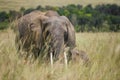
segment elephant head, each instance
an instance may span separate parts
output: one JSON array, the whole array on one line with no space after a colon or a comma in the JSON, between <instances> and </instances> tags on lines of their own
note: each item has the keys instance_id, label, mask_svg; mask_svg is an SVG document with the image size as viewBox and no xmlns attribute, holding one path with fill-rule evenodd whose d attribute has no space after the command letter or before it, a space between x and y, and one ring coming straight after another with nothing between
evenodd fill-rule
<instances>
[{"instance_id":1,"label":"elephant head","mask_svg":"<svg viewBox=\"0 0 120 80\"><path fill-rule=\"evenodd\" d=\"M56 59L57 59L60 53L63 53L64 49L65 46L66 48L66 46L71 48L75 47L76 43L75 45L75 33L74 28L72 24L70 22L65 16L61 16L57 17L58 16L53 16L51 17L50 17L44 21L43 22L44 29L42 31L44 32L45 38L46 40L47 38L45 37L49 37L50 38L50 42L48 43L50 47L50 52L52 52L55 60Z\"/></svg>"}]
</instances>

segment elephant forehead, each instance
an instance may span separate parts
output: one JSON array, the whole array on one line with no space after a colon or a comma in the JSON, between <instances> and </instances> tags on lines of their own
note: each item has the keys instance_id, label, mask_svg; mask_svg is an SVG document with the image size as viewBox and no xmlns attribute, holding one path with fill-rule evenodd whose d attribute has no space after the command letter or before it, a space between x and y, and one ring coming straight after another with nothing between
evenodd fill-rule
<instances>
[{"instance_id":1,"label":"elephant forehead","mask_svg":"<svg viewBox=\"0 0 120 80\"><path fill-rule=\"evenodd\" d=\"M52 30L55 35L61 35L64 31L62 29L58 28L55 28Z\"/></svg>"},{"instance_id":2,"label":"elephant forehead","mask_svg":"<svg viewBox=\"0 0 120 80\"><path fill-rule=\"evenodd\" d=\"M53 22L51 25L52 28L51 29L55 31L62 31L60 32L65 31L65 29L64 25L60 22L56 21L58 22Z\"/></svg>"},{"instance_id":3,"label":"elephant forehead","mask_svg":"<svg viewBox=\"0 0 120 80\"><path fill-rule=\"evenodd\" d=\"M51 29L50 32L51 36L54 38L58 39L63 37L64 35L64 30L57 28L53 28L55 29Z\"/></svg>"},{"instance_id":4,"label":"elephant forehead","mask_svg":"<svg viewBox=\"0 0 120 80\"><path fill-rule=\"evenodd\" d=\"M67 27L66 26L63 22L58 22L60 23L55 25L58 27L56 27L59 31L63 32L62 31L66 32L67 31Z\"/></svg>"}]
</instances>

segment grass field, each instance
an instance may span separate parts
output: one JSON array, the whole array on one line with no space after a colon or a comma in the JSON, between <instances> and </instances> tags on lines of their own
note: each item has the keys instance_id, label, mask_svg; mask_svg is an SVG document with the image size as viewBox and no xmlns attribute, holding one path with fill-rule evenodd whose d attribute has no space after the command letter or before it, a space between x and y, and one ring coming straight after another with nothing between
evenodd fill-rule
<instances>
[{"instance_id":1,"label":"grass field","mask_svg":"<svg viewBox=\"0 0 120 80\"><path fill-rule=\"evenodd\" d=\"M18 57L16 53L15 45L14 40L15 34L10 30L3 30L5 31L0 31L0 80L120 80L120 33L78 33L76 34L77 40L77 47L78 49L86 51L90 59L90 64L86 65L88 66L83 65L83 63L81 60L80 63L71 63L68 65L68 69L65 68L64 65L60 64L54 64L54 68L52 73L51 71L51 68L49 64L43 64L45 63L38 64L37 61L33 64L24 64Z\"/></svg>"},{"instance_id":2,"label":"grass field","mask_svg":"<svg viewBox=\"0 0 120 80\"><path fill-rule=\"evenodd\" d=\"M113 3L120 5L120 0L33 0L35 1L31 0L0 0L0 11L16 10L18 10L22 7L28 8L29 7L35 7L39 5L46 6L44 5L57 6L61 6L71 4L80 4L86 6L84 5L90 4L94 5L101 4L109 4L107 3L111 4L115 4Z\"/></svg>"}]
</instances>

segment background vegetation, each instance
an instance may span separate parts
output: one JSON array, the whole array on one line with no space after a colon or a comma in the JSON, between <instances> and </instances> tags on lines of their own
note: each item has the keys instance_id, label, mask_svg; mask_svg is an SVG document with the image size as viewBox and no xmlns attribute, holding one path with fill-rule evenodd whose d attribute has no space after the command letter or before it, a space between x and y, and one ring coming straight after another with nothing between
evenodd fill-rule
<instances>
[{"instance_id":1,"label":"background vegetation","mask_svg":"<svg viewBox=\"0 0 120 80\"><path fill-rule=\"evenodd\" d=\"M57 11L60 15L64 15L68 17L75 27L76 31L79 32L84 32L82 31L91 32L109 32L107 31L119 32L120 30L120 6L119 6L115 4L105 4L97 5L93 7L90 4L83 7L84 6L77 4L79 5L71 4L66 6L60 7L55 7L49 6L41 7L43 6L38 6L35 8L29 8L25 9L23 6L19 11L11 10L9 12L5 12L5 11L0 12L0 29L4 29L8 27L9 23L18 18L21 17L21 16L31 12L32 11L37 10L44 11L49 10L53 10Z\"/></svg>"}]
</instances>

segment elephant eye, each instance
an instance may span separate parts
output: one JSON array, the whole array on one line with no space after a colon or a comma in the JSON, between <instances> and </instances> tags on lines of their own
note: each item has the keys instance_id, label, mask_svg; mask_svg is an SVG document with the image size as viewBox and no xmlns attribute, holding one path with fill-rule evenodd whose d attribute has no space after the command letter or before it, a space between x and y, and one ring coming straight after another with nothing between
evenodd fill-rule
<instances>
[{"instance_id":1,"label":"elephant eye","mask_svg":"<svg viewBox=\"0 0 120 80\"><path fill-rule=\"evenodd\" d=\"M34 31L36 27L34 23L31 23L29 27L31 31Z\"/></svg>"},{"instance_id":2,"label":"elephant eye","mask_svg":"<svg viewBox=\"0 0 120 80\"><path fill-rule=\"evenodd\" d=\"M35 24L33 23L30 24L30 29L33 29L35 26Z\"/></svg>"}]
</instances>

